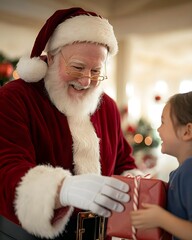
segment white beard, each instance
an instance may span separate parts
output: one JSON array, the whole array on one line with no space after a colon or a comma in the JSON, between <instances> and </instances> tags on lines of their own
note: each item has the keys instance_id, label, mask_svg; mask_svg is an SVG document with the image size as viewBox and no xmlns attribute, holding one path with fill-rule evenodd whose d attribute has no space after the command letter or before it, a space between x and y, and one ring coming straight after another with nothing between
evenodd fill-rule
<instances>
[{"instance_id":1,"label":"white beard","mask_svg":"<svg viewBox=\"0 0 192 240\"><path fill-rule=\"evenodd\" d=\"M87 92L83 99L73 99L69 96L67 90L69 84L65 82L59 77L58 70L58 57L54 63L49 69L47 74L45 78L45 86L52 102L57 108L61 112L66 115L73 140L73 152L74 170L75 174L81 174L90 173L101 174L100 158L99 139L96 134L93 126L90 120L90 115L94 113L97 108L98 107L103 90L100 85L96 87L90 88L86 90Z\"/></svg>"},{"instance_id":2,"label":"white beard","mask_svg":"<svg viewBox=\"0 0 192 240\"><path fill-rule=\"evenodd\" d=\"M61 79L58 73L59 64L59 60L56 55L54 63L49 67L49 68L45 78L45 87L53 104L58 108L58 110L65 114L68 117L76 117L81 119L88 115L93 114L97 108L98 107L103 90L102 85L100 84L96 87L90 87L87 91L86 89L87 92L83 98L79 99L77 98L73 99L69 96L67 91L69 82L67 83Z\"/></svg>"}]
</instances>

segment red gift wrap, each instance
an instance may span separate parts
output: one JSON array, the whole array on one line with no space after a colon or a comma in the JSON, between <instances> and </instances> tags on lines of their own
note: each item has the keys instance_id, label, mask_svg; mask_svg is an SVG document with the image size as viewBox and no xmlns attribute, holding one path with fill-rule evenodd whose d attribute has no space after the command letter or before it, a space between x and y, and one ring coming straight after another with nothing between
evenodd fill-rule
<instances>
[{"instance_id":1,"label":"red gift wrap","mask_svg":"<svg viewBox=\"0 0 192 240\"><path fill-rule=\"evenodd\" d=\"M166 207L167 183L163 181L156 179L152 179L136 177L129 177L114 175L113 177L117 178L127 183L130 188L129 193L131 197L130 201L128 203L124 204L125 208L124 212L119 213L115 212L112 212L112 215L109 217L107 225L107 235L122 238L128 239L147 240L159 240L161 239L166 240L171 239L169 235L163 229L157 228L150 229L144 230L138 230L133 234L134 229L131 224L130 216L129 212L135 210L135 200L138 208L142 208L141 205L143 203L147 203L156 204L164 208ZM137 183L139 184L137 188L138 192L136 192L135 191Z\"/></svg>"}]
</instances>

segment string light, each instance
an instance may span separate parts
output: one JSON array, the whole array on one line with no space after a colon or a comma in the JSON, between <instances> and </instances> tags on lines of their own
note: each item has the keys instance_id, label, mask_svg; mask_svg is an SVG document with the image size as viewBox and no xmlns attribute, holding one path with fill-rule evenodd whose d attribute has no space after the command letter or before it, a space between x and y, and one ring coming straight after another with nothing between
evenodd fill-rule
<instances>
[{"instance_id":1,"label":"string light","mask_svg":"<svg viewBox=\"0 0 192 240\"><path fill-rule=\"evenodd\" d=\"M18 79L19 77L19 76L16 70L14 70L13 73L13 77L14 79Z\"/></svg>"},{"instance_id":2,"label":"string light","mask_svg":"<svg viewBox=\"0 0 192 240\"><path fill-rule=\"evenodd\" d=\"M150 146L152 143L152 138L149 136L147 136L144 141L147 146Z\"/></svg>"},{"instance_id":3,"label":"string light","mask_svg":"<svg viewBox=\"0 0 192 240\"><path fill-rule=\"evenodd\" d=\"M140 143L143 141L143 135L140 134L136 134L134 137L134 139L135 143L139 144Z\"/></svg>"}]
</instances>

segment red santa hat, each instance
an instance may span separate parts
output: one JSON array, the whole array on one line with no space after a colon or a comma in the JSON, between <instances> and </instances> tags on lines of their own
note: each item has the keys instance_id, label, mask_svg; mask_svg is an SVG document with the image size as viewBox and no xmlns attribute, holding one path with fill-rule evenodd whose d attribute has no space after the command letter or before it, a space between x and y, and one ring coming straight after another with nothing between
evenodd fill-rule
<instances>
[{"instance_id":1,"label":"red santa hat","mask_svg":"<svg viewBox=\"0 0 192 240\"><path fill-rule=\"evenodd\" d=\"M60 47L77 42L90 42L102 44L107 45L109 50L109 54L114 55L117 53L118 49L117 41L114 33L113 28L109 23L107 19L105 19L93 12L88 12L81 8L72 8L68 9L57 10L47 21L40 31L35 41L30 57L22 57L19 61L17 65L17 71L20 77L27 82L37 82L46 76L47 68L47 64L45 60L41 57L43 51L47 52L52 51Z\"/></svg>"}]
</instances>

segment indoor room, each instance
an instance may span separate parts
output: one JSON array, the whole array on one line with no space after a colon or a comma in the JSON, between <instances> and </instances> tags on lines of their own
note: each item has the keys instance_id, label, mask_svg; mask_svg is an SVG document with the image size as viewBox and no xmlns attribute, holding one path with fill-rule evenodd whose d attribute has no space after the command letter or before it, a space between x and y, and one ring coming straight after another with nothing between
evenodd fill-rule
<instances>
[{"instance_id":1,"label":"indoor room","mask_svg":"<svg viewBox=\"0 0 192 240\"><path fill-rule=\"evenodd\" d=\"M94 123L98 118L92 118L97 109L86 115L86 122L77 104L76 108L79 115L77 119L70 117L75 112L68 108L70 114L65 116L68 122L67 129L71 134L68 142L62 133L63 124L49 128L50 136L43 139L48 145L44 147L38 136L43 135L47 130L42 130L51 118L58 122L62 111L59 107L64 105L57 95L47 90L50 98L58 109L57 117L46 114L47 120L38 132L34 120L30 119L31 123L24 127L21 123L16 122L16 135L10 141L9 137L4 141L9 150L15 147L17 141L22 146L31 142L37 144L34 148L29 143L24 150L19 146L13 154L4 149L3 153L12 157L19 158L19 164L25 153L32 167L34 162L30 158L27 149L31 152L45 148L42 155L37 152L33 157L37 157L44 163L48 164L47 159L43 159L44 153L49 160L51 153L55 143L59 150L56 154L60 151L68 154L74 162L70 163L70 167L59 159L59 164L54 162L58 174L54 176L51 187L54 193L49 196L56 196L54 214L50 211L51 218L55 213L60 214L61 206L71 206L82 209L77 199L70 205L65 198L65 193L62 202L61 195L65 190L57 164L64 170L74 166L74 173L71 169L73 177L78 177L94 169L99 177L110 176L110 171L116 164L110 164L114 151L118 158L124 146L131 145L132 155L125 151L130 161L134 168L132 157L134 157L137 168L144 178L152 178L149 180L159 180L166 185L173 170L178 169L179 163L177 158L161 152L164 145L160 137L159 128L163 122L162 111L165 111L165 105L172 95L192 91L192 0L67 0L0 0L0 89L6 84L21 78L16 69L19 59L23 56L30 56L35 39L41 28L50 15L59 9L79 7L91 12L95 12L108 20L112 26L118 43L118 53L114 56L106 56L105 75L87 76L75 71L66 73L76 78L70 86L72 92L90 89L90 85L86 88L73 83L80 78L88 78L90 82L98 80L101 76L104 91L117 106L118 117L107 124L107 128L101 127ZM33 227L41 237L41 228L34 221L30 224L24 213L30 212L33 219L33 213L28 204L30 193L25 187L18 192L18 201L13 200L17 210L26 225L24 228L33 234ZM111 127L114 122L118 122L118 129L122 129L121 139L115 147L111 147L114 142L112 137L116 136L116 129ZM59 232L46 224L48 231L42 229L42 235L56 236ZM51 134L57 137L61 135L61 139L66 143L65 150L51 139ZM43 168L33 174L30 166L29 172L32 177L28 178L26 182L32 178L36 179L38 172L45 173ZM20 168L18 176L11 175L11 181L18 181L20 172L24 171L25 166ZM35 133L30 142L27 129L33 128ZM96 160L92 165L84 161L84 156ZM14 173L16 165L10 161L11 167L9 174ZM132 238L136 240L135 228L131 224ZM7 190L8 194L4 194L11 202L13 195ZM19 202L24 190L29 194L23 197L24 202ZM40 195L34 198L41 201L42 189L38 188ZM140 180L141 175L137 175L134 190ZM106 163L100 163L100 155L105 157ZM77 35L75 30L70 29L72 38ZM29 181L32 192L37 190L33 184ZM26 134L26 139L19 138L17 134ZM113 239L121 239L116 235L110 234ZM56 188L60 180L60 184L56 193L52 185ZM2 178L6 187L7 176ZM5 202L5 208L11 211L13 206L8 208ZM125 170L126 176L134 177ZM98 181L91 190L96 190ZM54 204L48 197L47 203ZM61 51L68 72L66 60ZM15 116L20 115L13 109ZM50 55L47 61L52 63ZM81 133L83 137L81 142L79 137ZM50 168L45 174L51 174ZM7 161L2 153L2 160ZM12 220L17 223L15 215ZM6 135L5 128L1 131ZM7 165L2 163L2 169ZM45 211L42 207L42 217ZM8 105L12 105L9 98ZM9 123L4 121L5 127ZM76 185L81 184L78 179ZM114 199L111 192L110 199ZM10 216L14 215L14 212L10 212ZM111 46L106 45L109 51ZM14 190L15 185L10 183ZM48 195L45 189L43 194ZM67 152L72 149L72 154ZM38 165L33 168L43 167ZM42 183L47 182L42 178ZM25 182L25 176L21 179ZM104 150L109 151L106 155ZM24 133L19 131L20 127ZM34 116L38 117L35 111ZM159 197L164 198L165 194ZM78 45L78 41L73 42ZM88 41L88 45L93 43ZM104 170L104 175L100 174ZM67 172L65 177L69 177ZM70 213L65 213L68 217ZM25 204L26 209L22 208ZM91 130L89 134L87 129ZM119 148L119 142L122 144ZM119 169L115 172L119 173Z\"/></svg>"},{"instance_id":2,"label":"indoor room","mask_svg":"<svg viewBox=\"0 0 192 240\"><path fill-rule=\"evenodd\" d=\"M0 0L0 22L1 36L0 40L1 66L3 77L5 81L17 78L16 73L12 71L20 57L30 53L34 40L41 26L47 17L56 10L60 8L73 7L79 6L91 11L97 11L103 16L109 19L113 27L118 40L119 50L116 57L109 59L107 71L108 80L104 82L105 90L117 103L122 115L122 127L126 137L136 148L135 154L139 167L145 170L152 167L156 169L158 177L164 180L168 179L169 172L177 166L177 163L173 157L161 154L158 134L156 130L160 124L162 108L169 97L173 94L179 92L184 92L192 89L192 18L191 14L192 8L192 0L173 0L169 1L159 0L142 0L134 1L120 0L96 1L57 0L53 1L49 0L44 0L40 1L36 0ZM141 133L144 137L135 142L134 137L137 133ZM152 142L145 144L144 139L148 136L152 138ZM6 65L1 64L5 62L11 63Z\"/></svg>"}]
</instances>

